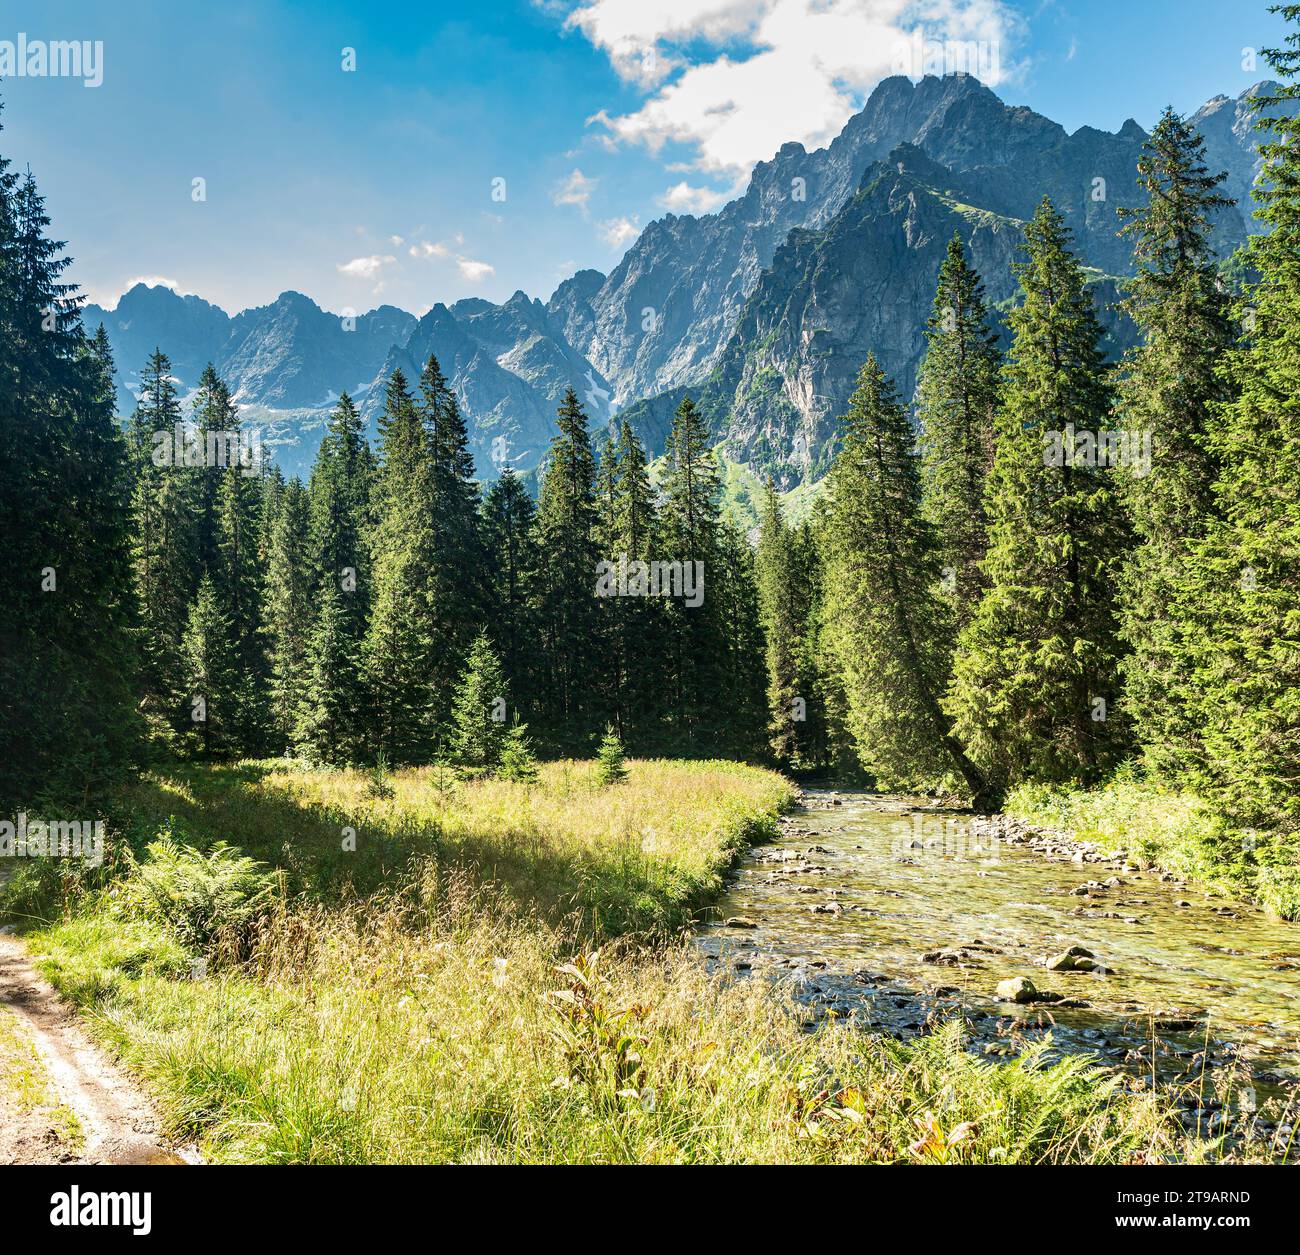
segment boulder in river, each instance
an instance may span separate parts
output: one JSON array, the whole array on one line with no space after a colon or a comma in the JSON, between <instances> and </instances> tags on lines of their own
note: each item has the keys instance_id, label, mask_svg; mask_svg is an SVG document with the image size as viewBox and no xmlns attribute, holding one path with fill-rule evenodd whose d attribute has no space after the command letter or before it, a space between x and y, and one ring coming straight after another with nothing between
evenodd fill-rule
<instances>
[{"instance_id":1,"label":"boulder in river","mask_svg":"<svg viewBox=\"0 0 1300 1255\"><path fill-rule=\"evenodd\" d=\"M724 926L730 928L751 930L759 927L757 922L747 917L740 916L726 918Z\"/></svg>"},{"instance_id":2,"label":"boulder in river","mask_svg":"<svg viewBox=\"0 0 1300 1255\"><path fill-rule=\"evenodd\" d=\"M999 1000L1022 1004L1028 1004L1039 999L1039 992L1033 982L1029 978L1021 976L999 982L996 988L996 995Z\"/></svg>"},{"instance_id":3,"label":"boulder in river","mask_svg":"<svg viewBox=\"0 0 1300 1255\"><path fill-rule=\"evenodd\" d=\"M1060 972L1093 971L1099 967L1092 952L1081 946L1070 946L1066 951L1051 957L1046 964L1047 970Z\"/></svg>"}]
</instances>

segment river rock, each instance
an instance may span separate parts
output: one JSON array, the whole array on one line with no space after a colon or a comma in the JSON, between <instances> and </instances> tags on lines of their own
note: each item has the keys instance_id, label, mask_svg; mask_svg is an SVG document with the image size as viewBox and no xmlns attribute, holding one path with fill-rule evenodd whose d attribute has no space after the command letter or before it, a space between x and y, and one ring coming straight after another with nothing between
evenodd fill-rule
<instances>
[{"instance_id":1,"label":"river rock","mask_svg":"<svg viewBox=\"0 0 1300 1255\"><path fill-rule=\"evenodd\" d=\"M1039 999L1039 992L1031 980L1026 977L1017 977L999 982L996 988L996 995L999 1000L1022 1004L1028 1004Z\"/></svg>"},{"instance_id":2,"label":"river rock","mask_svg":"<svg viewBox=\"0 0 1300 1255\"><path fill-rule=\"evenodd\" d=\"M1047 970L1067 972L1076 971L1094 971L1097 967L1094 954L1082 946L1073 946L1049 959L1045 965Z\"/></svg>"},{"instance_id":3,"label":"river rock","mask_svg":"<svg viewBox=\"0 0 1300 1255\"><path fill-rule=\"evenodd\" d=\"M759 927L758 923L749 917L739 916L727 918L724 923L725 927L738 929L753 930Z\"/></svg>"}]
</instances>

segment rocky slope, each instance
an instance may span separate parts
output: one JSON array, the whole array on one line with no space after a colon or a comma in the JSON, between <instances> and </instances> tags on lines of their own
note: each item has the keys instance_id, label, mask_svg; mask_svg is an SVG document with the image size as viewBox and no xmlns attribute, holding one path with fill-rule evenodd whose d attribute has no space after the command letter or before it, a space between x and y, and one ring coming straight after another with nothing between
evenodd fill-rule
<instances>
[{"instance_id":1,"label":"rocky slope","mask_svg":"<svg viewBox=\"0 0 1300 1255\"><path fill-rule=\"evenodd\" d=\"M534 470L549 443L555 406L569 386L579 392L596 424L622 406L656 452L685 389L702 394L717 431L735 454L792 482L820 472L833 448L831 427L864 354L873 348L910 397L939 260L953 231L962 232L996 302L1015 291L1010 267L1022 225L1044 195L1051 195L1075 230L1079 252L1097 273L1100 302L1109 307L1129 263L1127 245L1116 236L1116 207L1137 203L1136 164L1146 133L1132 120L1114 134L1085 127L1073 134L1028 108L1009 106L971 77L884 80L830 146L812 152L792 143L755 168L746 192L713 215L664 217L650 224L609 275L584 269L561 284L545 304L518 292L501 305L478 299L435 305L422 319L387 305L346 324L297 292L232 317L200 298L137 285L110 311L88 306L85 323L105 322L117 356L122 412L132 407L139 369L156 344L169 353L182 386L191 388L208 360L228 379L249 419L263 425L289 472L308 468L331 404L346 388L374 421L388 373L398 364L414 378L429 352L436 352L467 413L480 472L490 475L505 464ZM1230 194L1244 200L1259 168L1253 124L1260 85L1236 100L1218 97L1197 113L1212 168L1228 170ZM1223 212L1214 241L1224 256L1242 243L1254 223L1240 207ZM1112 310L1107 312L1117 349L1127 333Z\"/></svg>"}]
</instances>

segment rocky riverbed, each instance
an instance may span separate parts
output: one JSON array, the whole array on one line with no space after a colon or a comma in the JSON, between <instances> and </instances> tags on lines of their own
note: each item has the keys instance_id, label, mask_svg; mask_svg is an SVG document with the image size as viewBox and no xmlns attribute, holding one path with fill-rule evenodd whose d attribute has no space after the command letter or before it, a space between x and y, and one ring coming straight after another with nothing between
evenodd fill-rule
<instances>
[{"instance_id":1,"label":"rocky riverbed","mask_svg":"<svg viewBox=\"0 0 1300 1255\"><path fill-rule=\"evenodd\" d=\"M744 977L761 974L787 983L820 1016L834 1014L872 1031L905 1037L957 1016L965 1018L972 1049L998 1059L1050 1033L1053 1054L1083 1053L1126 1070L1132 1086L1168 1085L1178 1094L1188 1123L1213 1131L1244 1119L1263 1135L1290 1139L1300 1104L1300 927L1271 919L1253 907L1195 890L1156 866L1006 817L973 817L912 799L849 791L809 790L774 843L750 851L698 942L713 961Z\"/></svg>"}]
</instances>

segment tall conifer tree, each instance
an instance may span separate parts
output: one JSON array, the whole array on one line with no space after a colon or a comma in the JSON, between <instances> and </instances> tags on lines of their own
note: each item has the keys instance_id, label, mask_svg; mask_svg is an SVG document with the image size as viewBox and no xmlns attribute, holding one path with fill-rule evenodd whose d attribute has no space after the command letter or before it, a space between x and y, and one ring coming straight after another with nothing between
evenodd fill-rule
<instances>
[{"instance_id":1,"label":"tall conifer tree","mask_svg":"<svg viewBox=\"0 0 1300 1255\"><path fill-rule=\"evenodd\" d=\"M596 469L586 414L571 388L558 410L559 431L552 441L542 479L538 515L541 555L540 625L547 679L543 694L545 724L552 735L566 740L574 748L585 744L598 728L592 673L599 609L595 595L598 548L595 490Z\"/></svg>"},{"instance_id":2,"label":"tall conifer tree","mask_svg":"<svg viewBox=\"0 0 1300 1255\"><path fill-rule=\"evenodd\" d=\"M1120 382L1121 422L1134 438L1150 439L1151 464L1128 469L1119 482L1139 541L1122 574L1122 633L1133 653L1124 661L1126 706L1149 765L1174 776L1199 753L1199 732L1186 670L1181 666L1178 619L1173 612L1175 591L1192 547L1202 539L1214 510L1213 489L1217 467L1211 443L1215 410L1230 399L1233 385L1221 362L1235 343L1236 331L1208 236L1213 214L1233 203L1216 191L1225 176L1210 174L1204 163L1204 141L1184 119L1168 108L1156 126L1139 162L1139 179L1149 200L1141 210L1120 210L1124 234L1133 240L1137 271L1126 308L1142 333L1142 343L1128 354Z\"/></svg>"},{"instance_id":3,"label":"tall conifer tree","mask_svg":"<svg viewBox=\"0 0 1300 1255\"><path fill-rule=\"evenodd\" d=\"M960 638L948 704L958 736L975 760L1000 784L1026 780L1091 782L1100 778L1129 747L1118 699L1120 649L1114 601L1116 578L1129 535L1115 490L1113 471L1098 467L1086 441L1108 427L1112 398L1100 345L1102 334L1081 266L1069 250L1070 234L1059 212L1045 199L1026 231L1026 259L1018 268L1023 300L1011 315L1014 340L1008 363L994 465L989 480L990 547L985 567L990 586Z\"/></svg>"},{"instance_id":4,"label":"tall conifer tree","mask_svg":"<svg viewBox=\"0 0 1300 1255\"><path fill-rule=\"evenodd\" d=\"M922 517L919 467L911 427L891 383L872 354L863 366L843 424L843 445L830 474L826 546L826 602L832 642L848 705L848 721L862 761L884 787L932 787L953 778L980 804L987 800L985 779L963 752L940 705L950 661L950 615L936 594L936 554L932 532Z\"/></svg>"},{"instance_id":5,"label":"tall conifer tree","mask_svg":"<svg viewBox=\"0 0 1300 1255\"><path fill-rule=\"evenodd\" d=\"M310 553L307 493L297 477L288 483L272 535L265 593L265 622L269 660L269 701L271 721L275 731L275 749L282 750L294 742L309 683L309 644L311 636L312 568Z\"/></svg>"},{"instance_id":6,"label":"tall conifer tree","mask_svg":"<svg viewBox=\"0 0 1300 1255\"><path fill-rule=\"evenodd\" d=\"M952 604L958 628L968 621L985 585L982 564L988 546L984 500L985 481L992 464L1000 362L995 333L990 329L982 282L968 262L959 234L954 236L940 270L933 312L927 327L927 351L919 373L917 415L921 428L923 513L935 529L942 591Z\"/></svg>"},{"instance_id":7,"label":"tall conifer tree","mask_svg":"<svg viewBox=\"0 0 1300 1255\"><path fill-rule=\"evenodd\" d=\"M536 526L536 507L520 480L508 466L487 492L483 506L482 531L487 573L487 629L499 658L512 699L524 713L524 720L533 718L538 704L541 663L539 641L538 599L540 583L540 558Z\"/></svg>"},{"instance_id":8,"label":"tall conifer tree","mask_svg":"<svg viewBox=\"0 0 1300 1255\"><path fill-rule=\"evenodd\" d=\"M374 583L373 607L366 639L366 675L373 708L372 745L392 763L427 763L440 743L434 684L441 660L433 630L428 577L435 560L432 459L429 440L402 372L396 369L388 381L384 411L380 418L381 462L378 481L380 514L373 545Z\"/></svg>"},{"instance_id":9,"label":"tall conifer tree","mask_svg":"<svg viewBox=\"0 0 1300 1255\"><path fill-rule=\"evenodd\" d=\"M1261 147L1265 172L1255 194L1265 232L1252 238L1249 258L1258 277L1246 292L1240 312L1246 335L1225 361L1226 382L1235 394L1215 425L1214 451L1220 467L1208 537L1195 550L1179 591L1178 667L1191 672L1204 748L1193 778L1237 828L1256 834L1255 858L1293 862L1296 836L1300 828L1300 528L1300 119L1287 116L1300 98L1300 3L1276 7L1291 25L1282 47L1265 53L1283 86L1261 102L1264 112L1281 105L1283 115L1270 123L1276 135Z\"/></svg>"}]
</instances>

